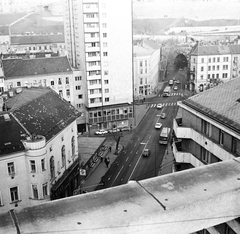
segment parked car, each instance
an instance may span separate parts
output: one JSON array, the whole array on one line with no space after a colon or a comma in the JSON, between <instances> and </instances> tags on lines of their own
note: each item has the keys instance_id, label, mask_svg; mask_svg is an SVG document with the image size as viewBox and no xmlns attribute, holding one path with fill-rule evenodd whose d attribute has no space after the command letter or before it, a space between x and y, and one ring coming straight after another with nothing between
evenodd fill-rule
<instances>
[{"instance_id":1,"label":"parked car","mask_svg":"<svg viewBox=\"0 0 240 234\"><path fill-rule=\"evenodd\" d=\"M169 80L169 85L173 85L174 81L173 83L173 80Z\"/></svg>"},{"instance_id":2,"label":"parked car","mask_svg":"<svg viewBox=\"0 0 240 234\"><path fill-rule=\"evenodd\" d=\"M99 129L101 130L98 130L94 133L97 135L103 135L108 133L108 131L104 129Z\"/></svg>"},{"instance_id":3,"label":"parked car","mask_svg":"<svg viewBox=\"0 0 240 234\"><path fill-rule=\"evenodd\" d=\"M173 89L176 91L178 90L178 87L176 86L175 85Z\"/></svg>"},{"instance_id":4,"label":"parked car","mask_svg":"<svg viewBox=\"0 0 240 234\"><path fill-rule=\"evenodd\" d=\"M156 123L155 125L155 129L160 129L162 126L162 124L160 123Z\"/></svg>"},{"instance_id":5,"label":"parked car","mask_svg":"<svg viewBox=\"0 0 240 234\"><path fill-rule=\"evenodd\" d=\"M157 103L157 109L162 109L163 105L159 103L158 105Z\"/></svg>"},{"instance_id":6,"label":"parked car","mask_svg":"<svg viewBox=\"0 0 240 234\"><path fill-rule=\"evenodd\" d=\"M162 97L169 97L171 95L168 93L164 93L163 92Z\"/></svg>"},{"instance_id":7,"label":"parked car","mask_svg":"<svg viewBox=\"0 0 240 234\"><path fill-rule=\"evenodd\" d=\"M181 82L178 80L176 80L175 83L178 84Z\"/></svg>"},{"instance_id":8,"label":"parked car","mask_svg":"<svg viewBox=\"0 0 240 234\"><path fill-rule=\"evenodd\" d=\"M121 133L122 132L127 131L131 131L131 128L127 126L120 128Z\"/></svg>"},{"instance_id":9,"label":"parked car","mask_svg":"<svg viewBox=\"0 0 240 234\"><path fill-rule=\"evenodd\" d=\"M150 149L144 149L143 153L142 154L143 157L149 157L150 155Z\"/></svg>"},{"instance_id":10,"label":"parked car","mask_svg":"<svg viewBox=\"0 0 240 234\"><path fill-rule=\"evenodd\" d=\"M161 119L165 119L166 117L166 113L161 113L160 116Z\"/></svg>"},{"instance_id":11,"label":"parked car","mask_svg":"<svg viewBox=\"0 0 240 234\"><path fill-rule=\"evenodd\" d=\"M120 129L116 128L111 128L113 129L109 129L108 132L111 133L115 133L120 131Z\"/></svg>"}]
</instances>

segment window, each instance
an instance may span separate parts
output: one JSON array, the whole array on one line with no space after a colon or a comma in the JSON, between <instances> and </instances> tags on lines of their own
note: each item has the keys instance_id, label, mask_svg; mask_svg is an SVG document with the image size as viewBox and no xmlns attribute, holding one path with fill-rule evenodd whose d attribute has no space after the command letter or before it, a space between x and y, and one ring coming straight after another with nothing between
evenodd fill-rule
<instances>
[{"instance_id":1,"label":"window","mask_svg":"<svg viewBox=\"0 0 240 234\"><path fill-rule=\"evenodd\" d=\"M143 78L140 78L140 83L142 86L143 82Z\"/></svg>"},{"instance_id":2,"label":"window","mask_svg":"<svg viewBox=\"0 0 240 234\"><path fill-rule=\"evenodd\" d=\"M140 61L140 67L144 66L143 65L142 61Z\"/></svg>"},{"instance_id":3,"label":"window","mask_svg":"<svg viewBox=\"0 0 240 234\"><path fill-rule=\"evenodd\" d=\"M73 158L75 155L75 137L73 136L71 140L72 156Z\"/></svg>"},{"instance_id":4,"label":"window","mask_svg":"<svg viewBox=\"0 0 240 234\"><path fill-rule=\"evenodd\" d=\"M211 63L211 58L209 58L209 63Z\"/></svg>"},{"instance_id":5,"label":"window","mask_svg":"<svg viewBox=\"0 0 240 234\"><path fill-rule=\"evenodd\" d=\"M204 58L202 58L201 61L201 63L204 63Z\"/></svg>"},{"instance_id":6,"label":"window","mask_svg":"<svg viewBox=\"0 0 240 234\"><path fill-rule=\"evenodd\" d=\"M205 149L206 148L201 147L201 158L204 162L209 163L211 162L211 153Z\"/></svg>"},{"instance_id":7,"label":"window","mask_svg":"<svg viewBox=\"0 0 240 234\"><path fill-rule=\"evenodd\" d=\"M143 74L143 69L140 69L140 74Z\"/></svg>"},{"instance_id":8,"label":"window","mask_svg":"<svg viewBox=\"0 0 240 234\"><path fill-rule=\"evenodd\" d=\"M33 199L38 199L38 190L37 185L32 185L32 187Z\"/></svg>"},{"instance_id":9,"label":"window","mask_svg":"<svg viewBox=\"0 0 240 234\"><path fill-rule=\"evenodd\" d=\"M54 87L54 81L52 79L50 83L52 87L53 85Z\"/></svg>"},{"instance_id":10,"label":"window","mask_svg":"<svg viewBox=\"0 0 240 234\"><path fill-rule=\"evenodd\" d=\"M107 17L106 13L102 13L102 18L106 18Z\"/></svg>"},{"instance_id":11,"label":"window","mask_svg":"<svg viewBox=\"0 0 240 234\"><path fill-rule=\"evenodd\" d=\"M147 72L147 68L145 68L145 75Z\"/></svg>"},{"instance_id":12,"label":"window","mask_svg":"<svg viewBox=\"0 0 240 234\"><path fill-rule=\"evenodd\" d=\"M145 60L145 67L147 67L147 60Z\"/></svg>"},{"instance_id":13,"label":"window","mask_svg":"<svg viewBox=\"0 0 240 234\"><path fill-rule=\"evenodd\" d=\"M105 93L109 93L109 89L105 89Z\"/></svg>"},{"instance_id":14,"label":"window","mask_svg":"<svg viewBox=\"0 0 240 234\"><path fill-rule=\"evenodd\" d=\"M76 86L76 88L75 86L76 90L80 90L81 88L81 86Z\"/></svg>"},{"instance_id":15,"label":"window","mask_svg":"<svg viewBox=\"0 0 240 234\"><path fill-rule=\"evenodd\" d=\"M223 146L224 142L224 133L221 129L219 135L219 144Z\"/></svg>"},{"instance_id":16,"label":"window","mask_svg":"<svg viewBox=\"0 0 240 234\"><path fill-rule=\"evenodd\" d=\"M108 71L104 71L104 75L108 75Z\"/></svg>"},{"instance_id":17,"label":"window","mask_svg":"<svg viewBox=\"0 0 240 234\"><path fill-rule=\"evenodd\" d=\"M42 185L42 188L43 198L46 198L48 195L48 189L47 185L48 187L47 183L46 183Z\"/></svg>"},{"instance_id":18,"label":"window","mask_svg":"<svg viewBox=\"0 0 240 234\"><path fill-rule=\"evenodd\" d=\"M69 96L70 96L70 90L68 88L66 91L66 95Z\"/></svg>"},{"instance_id":19,"label":"window","mask_svg":"<svg viewBox=\"0 0 240 234\"><path fill-rule=\"evenodd\" d=\"M75 81L79 81L83 78L80 76L76 76L75 79Z\"/></svg>"},{"instance_id":20,"label":"window","mask_svg":"<svg viewBox=\"0 0 240 234\"><path fill-rule=\"evenodd\" d=\"M18 187L14 187L10 188L10 190L11 202L15 202L19 201L19 196Z\"/></svg>"},{"instance_id":21,"label":"window","mask_svg":"<svg viewBox=\"0 0 240 234\"><path fill-rule=\"evenodd\" d=\"M204 71L204 67L202 65L201 67L201 71Z\"/></svg>"},{"instance_id":22,"label":"window","mask_svg":"<svg viewBox=\"0 0 240 234\"><path fill-rule=\"evenodd\" d=\"M212 74L212 78L214 79L215 78L215 74Z\"/></svg>"},{"instance_id":23,"label":"window","mask_svg":"<svg viewBox=\"0 0 240 234\"><path fill-rule=\"evenodd\" d=\"M206 121L204 120L202 120L202 133L206 135L207 136L211 137L212 131L212 125Z\"/></svg>"},{"instance_id":24,"label":"window","mask_svg":"<svg viewBox=\"0 0 240 234\"><path fill-rule=\"evenodd\" d=\"M83 94L79 94L78 97L78 99L82 99L83 96L81 95Z\"/></svg>"},{"instance_id":25,"label":"window","mask_svg":"<svg viewBox=\"0 0 240 234\"><path fill-rule=\"evenodd\" d=\"M219 65L217 65L217 70L219 70Z\"/></svg>"},{"instance_id":26,"label":"window","mask_svg":"<svg viewBox=\"0 0 240 234\"><path fill-rule=\"evenodd\" d=\"M109 84L109 81L108 80L104 80L104 84Z\"/></svg>"},{"instance_id":27,"label":"window","mask_svg":"<svg viewBox=\"0 0 240 234\"><path fill-rule=\"evenodd\" d=\"M208 71L211 71L211 66L208 66Z\"/></svg>"},{"instance_id":28,"label":"window","mask_svg":"<svg viewBox=\"0 0 240 234\"><path fill-rule=\"evenodd\" d=\"M66 84L69 84L69 77L66 77Z\"/></svg>"},{"instance_id":29,"label":"window","mask_svg":"<svg viewBox=\"0 0 240 234\"><path fill-rule=\"evenodd\" d=\"M61 85L62 85L62 81L60 77L58 80L58 84Z\"/></svg>"},{"instance_id":30,"label":"window","mask_svg":"<svg viewBox=\"0 0 240 234\"><path fill-rule=\"evenodd\" d=\"M105 102L109 102L109 98L105 98Z\"/></svg>"},{"instance_id":31,"label":"window","mask_svg":"<svg viewBox=\"0 0 240 234\"><path fill-rule=\"evenodd\" d=\"M106 56L104 57L108 56L108 52L103 52L103 56Z\"/></svg>"},{"instance_id":32,"label":"window","mask_svg":"<svg viewBox=\"0 0 240 234\"><path fill-rule=\"evenodd\" d=\"M203 75L200 76L201 80L203 80Z\"/></svg>"},{"instance_id":33,"label":"window","mask_svg":"<svg viewBox=\"0 0 240 234\"><path fill-rule=\"evenodd\" d=\"M55 166L54 159L53 155L50 159L50 171L51 179L53 180L55 177Z\"/></svg>"},{"instance_id":34,"label":"window","mask_svg":"<svg viewBox=\"0 0 240 234\"><path fill-rule=\"evenodd\" d=\"M102 25L103 28L106 28L107 26L106 22L105 24L104 22Z\"/></svg>"},{"instance_id":35,"label":"window","mask_svg":"<svg viewBox=\"0 0 240 234\"><path fill-rule=\"evenodd\" d=\"M21 86L21 82L17 82L17 85L18 87Z\"/></svg>"},{"instance_id":36,"label":"window","mask_svg":"<svg viewBox=\"0 0 240 234\"><path fill-rule=\"evenodd\" d=\"M214 56L213 61L214 62L216 62L216 58Z\"/></svg>"},{"instance_id":37,"label":"window","mask_svg":"<svg viewBox=\"0 0 240 234\"><path fill-rule=\"evenodd\" d=\"M224 57L223 60L223 62L228 62L228 57Z\"/></svg>"},{"instance_id":38,"label":"window","mask_svg":"<svg viewBox=\"0 0 240 234\"><path fill-rule=\"evenodd\" d=\"M62 98L63 94L63 91L61 90L59 90L59 94Z\"/></svg>"},{"instance_id":39,"label":"window","mask_svg":"<svg viewBox=\"0 0 240 234\"><path fill-rule=\"evenodd\" d=\"M46 169L45 158L43 159L41 159L41 165L42 171L45 171Z\"/></svg>"},{"instance_id":40,"label":"window","mask_svg":"<svg viewBox=\"0 0 240 234\"><path fill-rule=\"evenodd\" d=\"M61 150L62 160L62 168L66 166L66 158L65 145L63 145Z\"/></svg>"},{"instance_id":41,"label":"window","mask_svg":"<svg viewBox=\"0 0 240 234\"><path fill-rule=\"evenodd\" d=\"M216 78L219 78L219 74L216 74Z\"/></svg>"},{"instance_id":42,"label":"window","mask_svg":"<svg viewBox=\"0 0 240 234\"><path fill-rule=\"evenodd\" d=\"M222 78L227 78L227 73L223 73L222 76Z\"/></svg>"},{"instance_id":43,"label":"window","mask_svg":"<svg viewBox=\"0 0 240 234\"><path fill-rule=\"evenodd\" d=\"M215 66L211 67L213 68L213 71L215 71Z\"/></svg>"},{"instance_id":44,"label":"window","mask_svg":"<svg viewBox=\"0 0 240 234\"><path fill-rule=\"evenodd\" d=\"M107 42L103 42L103 47L107 47L108 43L107 45Z\"/></svg>"},{"instance_id":45,"label":"window","mask_svg":"<svg viewBox=\"0 0 240 234\"><path fill-rule=\"evenodd\" d=\"M220 57L218 57L217 60L217 62L220 62Z\"/></svg>"},{"instance_id":46,"label":"window","mask_svg":"<svg viewBox=\"0 0 240 234\"><path fill-rule=\"evenodd\" d=\"M7 163L8 171L8 173L10 176L15 175L15 171L14 162L9 162L11 163Z\"/></svg>"},{"instance_id":47,"label":"window","mask_svg":"<svg viewBox=\"0 0 240 234\"><path fill-rule=\"evenodd\" d=\"M36 173L36 165L35 160L30 160L30 172L32 173Z\"/></svg>"},{"instance_id":48,"label":"window","mask_svg":"<svg viewBox=\"0 0 240 234\"><path fill-rule=\"evenodd\" d=\"M147 78L145 78L145 84L147 84Z\"/></svg>"},{"instance_id":49,"label":"window","mask_svg":"<svg viewBox=\"0 0 240 234\"><path fill-rule=\"evenodd\" d=\"M103 33L103 37L106 38L107 37L107 33Z\"/></svg>"},{"instance_id":50,"label":"window","mask_svg":"<svg viewBox=\"0 0 240 234\"><path fill-rule=\"evenodd\" d=\"M237 149L237 139L234 137L232 137L232 141L231 150L233 153L236 153Z\"/></svg>"}]
</instances>

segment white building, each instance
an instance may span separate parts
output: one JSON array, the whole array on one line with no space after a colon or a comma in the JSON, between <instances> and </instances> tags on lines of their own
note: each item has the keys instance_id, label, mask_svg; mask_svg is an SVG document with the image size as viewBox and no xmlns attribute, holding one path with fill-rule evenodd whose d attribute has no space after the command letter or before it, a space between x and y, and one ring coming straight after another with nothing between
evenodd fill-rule
<instances>
[{"instance_id":1,"label":"white building","mask_svg":"<svg viewBox=\"0 0 240 234\"><path fill-rule=\"evenodd\" d=\"M240 55L240 45L224 45L202 46L197 44L190 53L190 71L191 75L190 80L190 90L202 91L219 83L224 83L230 80L239 76L240 75L236 72L240 69L238 64L238 69L233 72L233 67L236 67L236 63L232 62L236 60L238 54Z\"/></svg>"},{"instance_id":2,"label":"white building","mask_svg":"<svg viewBox=\"0 0 240 234\"><path fill-rule=\"evenodd\" d=\"M153 42L148 40L144 40L141 44L138 44L134 46L134 98L138 98L142 96L146 96L156 91L157 91L157 86L159 77L160 55L160 47L156 44Z\"/></svg>"},{"instance_id":3,"label":"white building","mask_svg":"<svg viewBox=\"0 0 240 234\"><path fill-rule=\"evenodd\" d=\"M133 107L131 103L133 99L132 64L132 10L131 1L125 0L121 1L103 0L85 0L75 1L71 0L65 2L64 14L65 38L66 48L70 62L72 67L80 69L83 73L83 81L85 85L83 89L85 93L85 107L81 111L85 111L88 115L84 123L87 123L94 128L110 128L114 126L120 127L129 125L129 121L133 116Z\"/></svg>"},{"instance_id":4,"label":"white building","mask_svg":"<svg viewBox=\"0 0 240 234\"><path fill-rule=\"evenodd\" d=\"M24 88L19 92L13 94L9 99L4 98L4 104L0 111L0 127L1 131L0 140L0 213L6 212L12 209L19 210L23 208L49 201L55 195L50 191L54 188L57 192L56 184L60 179L63 183L67 178L66 186L61 191L63 197L72 195L79 184L79 178L71 174L76 170L79 164L78 158L77 129L76 120L80 114L75 108L65 101L60 98L58 94L49 88ZM67 181L70 174L72 179Z\"/></svg>"}]
</instances>

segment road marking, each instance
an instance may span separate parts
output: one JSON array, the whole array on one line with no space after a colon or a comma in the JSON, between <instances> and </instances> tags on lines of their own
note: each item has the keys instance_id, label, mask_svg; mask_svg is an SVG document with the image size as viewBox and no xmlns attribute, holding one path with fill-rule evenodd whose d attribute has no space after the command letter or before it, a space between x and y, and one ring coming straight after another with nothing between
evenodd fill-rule
<instances>
[{"instance_id":1,"label":"road marking","mask_svg":"<svg viewBox=\"0 0 240 234\"><path fill-rule=\"evenodd\" d=\"M133 151L131 150L130 154L132 154Z\"/></svg>"},{"instance_id":2,"label":"road marking","mask_svg":"<svg viewBox=\"0 0 240 234\"><path fill-rule=\"evenodd\" d=\"M138 154L138 151L136 151L136 154Z\"/></svg>"},{"instance_id":3,"label":"road marking","mask_svg":"<svg viewBox=\"0 0 240 234\"><path fill-rule=\"evenodd\" d=\"M112 184L110 185L112 186L119 175L122 169L123 169L123 165L120 170L114 180Z\"/></svg>"},{"instance_id":4,"label":"road marking","mask_svg":"<svg viewBox=\"0 0 240 234\"><path fill-rule=\"evenodd\" d=\"M130 157L126 157L128 158L124 161L127 162L129 158Z\"/></svg>"},{"instance_id":5,"label":"road marking","mask_svg":"<svg viewBox=\"0 0 240 234\"><path fill-rule=\"evenodd\" d=\"M136 147L137 143L135 143L134 147Z\"/></svg>"}]
</instances>

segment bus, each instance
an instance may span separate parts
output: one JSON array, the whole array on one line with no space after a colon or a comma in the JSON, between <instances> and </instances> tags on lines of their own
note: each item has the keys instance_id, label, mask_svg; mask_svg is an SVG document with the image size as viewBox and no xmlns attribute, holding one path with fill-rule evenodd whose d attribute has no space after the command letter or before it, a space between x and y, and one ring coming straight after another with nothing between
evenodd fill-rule
<instances>
[{"instance_id":1,"label":"bus","mask_svg":"<svg viewBox=\"0 0 240 234\"><path fill-rule=\"evenodd\" d=\"M163 95L161 96L166 96L164 97L170 96L171 88L170 86L166 86L163 92Z\"/></svg>"},{"instance_id":2,"label":"bus","mask_svg":"<svg viewBox=\"0 0 240 234\"><path fill-rule=\"evenodd\" d=\"M171 129L167 127L164 127L161 132L160 135L159 140L159 144L167 144L170 137L170 133Z\"/></svg>"}]
</instances>

